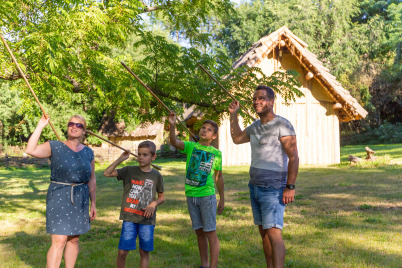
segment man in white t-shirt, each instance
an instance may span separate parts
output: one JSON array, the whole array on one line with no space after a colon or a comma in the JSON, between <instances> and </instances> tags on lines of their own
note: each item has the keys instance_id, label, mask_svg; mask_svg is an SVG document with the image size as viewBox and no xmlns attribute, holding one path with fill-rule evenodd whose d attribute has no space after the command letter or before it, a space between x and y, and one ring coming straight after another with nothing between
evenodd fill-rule
<instances>
[{"instance_id":1,"label":"man in white t-shirt","mask_svg":"<svg viewBox=\"0 0 402 268\"><path fill-rule=\"evenodd\" d=\"M256 89L253 96L253 106L260 119L254 122L244 130L241 130L238 120L239 103L236 100L229 105L231 134L234 143L239 144L250 142L252 155L251 154L250 178L249 184L250 192L250 197L254 221L255 225L258 225L262 239L265 256L268 267L283 267L285 259L285 248L282 236L283 222L283 217L286 204L294 201L295 189L295 182L297 177L299 162L296 138L296 134L292 125L287 119L277 115L273 112L273 108L275 97L274 91L269 87L260 85Z\"/></svg>"}]
</instances>

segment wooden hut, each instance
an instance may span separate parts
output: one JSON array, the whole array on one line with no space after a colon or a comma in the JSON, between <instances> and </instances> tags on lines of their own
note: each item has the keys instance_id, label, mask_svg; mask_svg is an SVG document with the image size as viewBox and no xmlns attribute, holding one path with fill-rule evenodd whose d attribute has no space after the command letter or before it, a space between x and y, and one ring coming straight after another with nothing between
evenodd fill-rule
<instances>
[{"instance_id":1,"label":"wooden hut","mask_svg":"<svg viewBox=\"0 0 402 268\"><path fill-rule=\"evenodd\" d=\"M363 109L359 103L350 94L323 65L312 52L307 49L307 44L291 32L287 27L283 26L276 31L262 38L256 43L234 63L233 68L237 68L246 64L250 67L259 67L268 76L280 69L287 70L292 69L297 71L300 75L299 81L303 85L299 88L305 95L286 106L278 94L274 106L275 113L289 119L295 128L298 142L300 164L334 164L340 162L340 137L339 122L362 119L367 115L367 111ZM224 119L220 127L218 146L223 153L223 165L238 165L249 164L251 155L249 144L237 145L233 144L230 134L229 119Z\"/></svg>"},{"instance_id":2,"label":"wooden hut","mask_svg":"<svg viewBox=\"0 0 402 268\"><path fill-rule=\"evenodd\" d=\"M133 131L129 132L126 129L124 122L118 123L107 123L103 125L100 132L112 142L125 148L130 150L136 154L137 154L138 144L145 140L149 140L154 142L158 151L163 143L164 123L162 122L156 122L152 124L149 123L143 124L138 127ZM112 146L108 143L105 142L101 144L103 148L106 148Z\"/></svg>"}]
</instances>

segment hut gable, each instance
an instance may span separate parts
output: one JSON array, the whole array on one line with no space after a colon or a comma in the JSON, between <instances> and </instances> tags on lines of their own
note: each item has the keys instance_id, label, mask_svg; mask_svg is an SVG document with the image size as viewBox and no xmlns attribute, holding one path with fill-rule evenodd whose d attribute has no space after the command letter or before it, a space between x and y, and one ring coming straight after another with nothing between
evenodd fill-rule
<instances>
[{"instance_id":1,"label":"hut gable","mask_svg":"<svg viewBox=\"0 0 402 268\"><path fill-rule=\"evenodd\" d=\"M100 132L107 137L121 137L142 138L146 138L150 137L157 136L160 131L164 129L164 124L161 122L156 122L151 124L147 123L142 124L133 131L130 132L126 131L126 126L124 122L120 122L116 123L109 124L107 123L103 125Z\"/></svg>"},{"instance_id":2,"label":"hut gable","mask_svg":"<svg viewBox=\"0 0 402 268\"><path fill-rule=\"evenodd\" d=\"M187 123L185 124L188 126L193 126L197 121L202 119L204 115L204 113L199 110L195 105L193 105L188 108L184 110L184 112L182 116L183 117L183 121ZM191 130L194 134L193 129L191 129Z\"/></svg>"},{"instance_id":3,"label":"hut gable","mask_svg":"<svg viewBox=\"0 0 402 268\"><path fill-rule=\"evenodd\" d=\"M149 123L151 122L144 123L132 131L128 131L124 122L114 122L112 118L104 123L100 129L100 133L106 137L112 142L117 144L121 146L126 149L128 149L135 153L138 153L138 146L142 141L149 140L153 141L158 149L162 146L163 142L164 125L163 121L161 122ZM102 143L102 148L107 148L111 146L107 143Z\"/></svg>"},{"instance_id":4,"label":"hut gable","mask_svg":"<svg viewBox=\"0 0 402 268\"><path fill-rule=\"evenodd\" d=\"M301 66L305 69L307 74L304 79L309 80L314 78L326 91L334 103L332 108L336 111L340 121L358 120L366 117L367 111L360 105L356 99L351 96L349 91L343 88L341 84L337 81L335 76L331 75L328 69L318 60L316 55L307 49L308 45L295 35L284 25L276 31L262 38L257 42L233 64L233 68L237 68L246 65L250 67L257 67L271 52L275 53L276 48L289 51L299 62Z\"/></svg>"}]
</instances>

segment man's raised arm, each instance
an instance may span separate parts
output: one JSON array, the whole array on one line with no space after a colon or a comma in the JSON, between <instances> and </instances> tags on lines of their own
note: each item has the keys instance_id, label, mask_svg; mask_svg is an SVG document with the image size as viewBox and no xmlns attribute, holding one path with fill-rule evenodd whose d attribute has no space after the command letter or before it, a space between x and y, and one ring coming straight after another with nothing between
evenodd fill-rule
<instances>
[{"instance_id":1,"label":"man's raised arm","mask_svg":"<svg viewBox=\"0 0 402 268\"><path fill-rule=\"evenodd\" d=\"M242 131L240 127L238 119L239 103L238 101L233 101L229 106L230 119L230 123L231 135L232 139L235 144L240 144L250 142L250 138L247 134L245 129Z\"/></svg>"}]
</instances>

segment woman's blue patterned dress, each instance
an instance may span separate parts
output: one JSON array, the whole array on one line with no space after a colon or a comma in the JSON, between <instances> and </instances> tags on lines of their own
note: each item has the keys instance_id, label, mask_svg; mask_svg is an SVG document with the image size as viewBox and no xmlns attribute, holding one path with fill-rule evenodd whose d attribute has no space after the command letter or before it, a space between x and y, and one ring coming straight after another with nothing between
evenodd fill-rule
<instances>
[{"instance_id":1,"label":"woman's blue patterned dress","mask_svg":"<svg viewBox=\"0 0 402 268\"><path fill-rule=\"evenodd\" d=\"M89 209L89 194L88 183L90 179L92 170L91 163L94 158L94 153L90 148L84 147L80 152L75 152L62 142L58 141L49 141L51 149L51 182L48 189L46 205L46 229L47 233L67 236L80 235L90 230ZM83 184L75 186L59 184L53 182L67 183L72 184Z\"/></svg>"}]
</instances>

